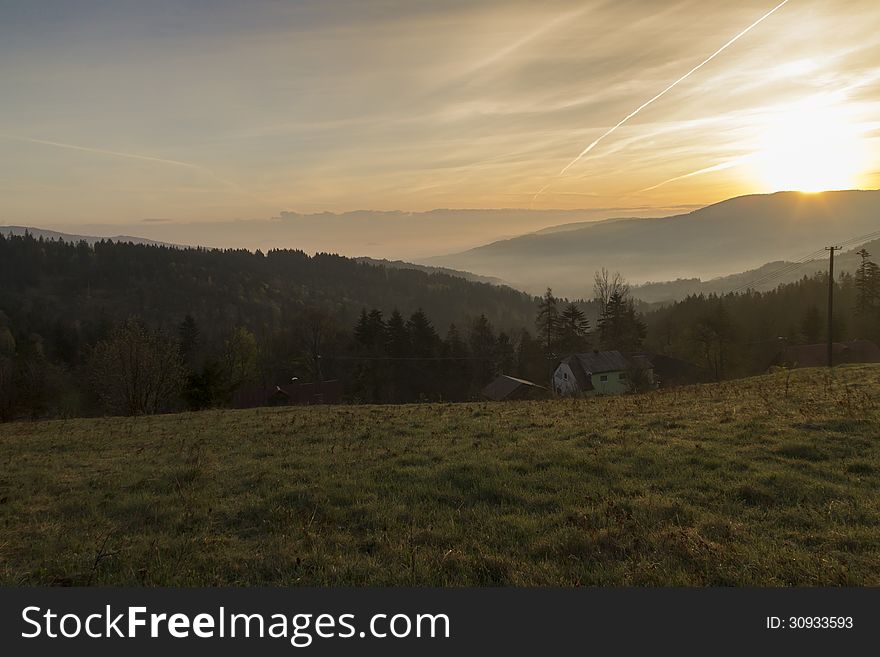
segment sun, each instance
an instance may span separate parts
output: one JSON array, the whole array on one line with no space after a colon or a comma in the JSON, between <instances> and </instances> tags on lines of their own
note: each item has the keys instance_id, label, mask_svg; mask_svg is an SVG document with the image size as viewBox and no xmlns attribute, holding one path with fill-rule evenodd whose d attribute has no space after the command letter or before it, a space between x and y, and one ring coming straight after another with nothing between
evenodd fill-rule
<instances>
[{"instance_id":1,"label":"sun","mask_svg":"<svg viewBox=\"0 0 880 657\"><path fill-rule=\"evenodd\" d=\"M863 175L866 162L864 143L859 126L844 106L806 100L773 113L762 135L753 157L755 172L768 191L791 191L814 192L857 188Z\"/></svg>"}]
</instances>

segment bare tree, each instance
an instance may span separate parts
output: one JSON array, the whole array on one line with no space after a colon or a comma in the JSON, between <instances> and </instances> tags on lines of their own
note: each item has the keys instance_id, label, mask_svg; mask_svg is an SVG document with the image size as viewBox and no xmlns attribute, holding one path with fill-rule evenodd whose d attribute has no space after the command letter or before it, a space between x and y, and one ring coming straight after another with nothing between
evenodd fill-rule
<instances>
[{"instance_id":1,"label":"bare tree","mask_svg":"<svg viewBox=\"0 0 880 657\"><path fill-rule=\"evenodd\" d=\"M336 330L336 322L330 314L319 308L307 308L302 319L301 330L301 337L302 343L308 355L307 360L309 368L319 381L323 381L324 373L322 366L322 353L326 344Z\"/></svg>"},{"instance_id":2,"label":"bare tree","mask_svg":"<svg viewBox=\"0 0 880 657\"><path fill-rule=\"evenodd\" d=\"M609 302L613 296L618 295L622 300L626 300L630 291L630 287L619 272L610 273L604 266L601 270L595 272L594 279L594 297L600 304L600 313L605 311Z\"/></svg>"},{"instance_id":3,"label":"bare tree","mask_svg":"<svg viewBox=\"0 0 880 657\"><path fill-rule=\"evenodd\" d=\"M95 390L108 412L129 415L153 414L167 409L181 391L186 372L176 341L162 333L148 330L139 320L130 319L115 330L108 339L99 342L94 351L90 364L91 381Z\"/></svg>"}]
</instances>

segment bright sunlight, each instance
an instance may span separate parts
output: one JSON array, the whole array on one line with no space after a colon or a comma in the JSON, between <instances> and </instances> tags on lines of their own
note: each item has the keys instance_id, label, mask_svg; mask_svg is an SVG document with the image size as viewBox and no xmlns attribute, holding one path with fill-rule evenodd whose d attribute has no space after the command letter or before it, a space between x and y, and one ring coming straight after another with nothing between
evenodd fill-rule
<instances>
[{"instance_id":1,"label":"bright sunlight","mask_svg":"<svg viewBox=\"0 0 880 657\"><path fill-rule=\"evenodd\" d=\"M753 160L759 178L769 191L793 191L814 192L856 188L865 171L866 155L860 128L842 105L833 105L812 100L793 105L774 113L760 141Z\"/></svg>"}]
</instances>

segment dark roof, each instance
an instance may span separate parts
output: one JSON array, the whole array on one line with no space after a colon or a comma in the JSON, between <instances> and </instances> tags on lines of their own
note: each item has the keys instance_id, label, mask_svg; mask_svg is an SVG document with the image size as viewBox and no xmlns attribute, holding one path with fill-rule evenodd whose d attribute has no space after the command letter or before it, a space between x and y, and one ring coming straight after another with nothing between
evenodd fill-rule
<instances>
[{"instance_id":1,"label":"dark roof","mask_svg":"<svg viewBox=\"0 0 880 657\"><path fill-rule=\"evenodd\" d=\"M533 392L543 391L547 389L530 381L529 381L505 375L500 375L482 390L482 394L486 397L493 400L500 401L512 398Z\"/></svg>"},{"instance_id":2,"label":"dark roof","mask_svg":"<svg viewBox=\"0 0 880 657\"><path fill-rule=\"evenodd\" d=\"M574 355L577 359L585 373L592 374L620 371L626 371L632 369L634 366L642 368L646 367L643 362L634 362L629 359L620 352L616 351L596 351L584 353L579 353ZM648 362L647 367L651 367Z\"/></svg>"},{"instance_id":3,"label":"dark roof","mask_svg":"<svg viewBox=\"0 0 880 657\"><path fill-rule=\"evenodd\" d=\"M784 347L777 358L777 363L799 367L821 367L827 365L827 342L822 344L800 345L789 345ZM832 345L834 364L849 363L861 363L880 362L880 348L873 342L866 340L855 340L847 342L837 342Z\"/></svg>"},{"instance_id":4,"label":"dark roof","mask_svg":"<svg viewBox=\"0 0 880 657\"><path fill-rule=\"evenodd\" d=\"M652 369L653 365L649 357L643 354L637 354L630 356L625 355L618 351L597 351L573 354L565 358L560 362L568 365L572 371L579 386L582 391L588 391L593 390L591 375L609 372Z\"/></svg>"},{"instance_id":5,"label":"dark roof","mask_svg":"<svg viewBox=\"0 0 880 657\"><path fill-rule=\"evenodd\" d=\"M573 373L578 385L582 391L588 391L593 389L592 380L586 373L583 368L581 361L576 355L573 355L563 359L562 363L567 364Z\"/></svg>"}]
</instances>

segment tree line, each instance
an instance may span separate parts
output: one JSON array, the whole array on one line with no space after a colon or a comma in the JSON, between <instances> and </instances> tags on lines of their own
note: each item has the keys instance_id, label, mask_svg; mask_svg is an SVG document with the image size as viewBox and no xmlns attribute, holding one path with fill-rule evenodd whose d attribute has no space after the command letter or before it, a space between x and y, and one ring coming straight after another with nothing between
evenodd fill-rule
<instances>
[{"instance_id":1,"label":"tree line","mask_svg":"<svg viewBox=\"0 0 880 657\"><path fill-rule=\"evenodd\" d=\"M549 288L541 298L532 298L507 288L466 281L453 276L364 265L344 258L285 251L264 254L110 243L79 244L0 236L0 419L148 413L230 406L237 390L272 386L291 381L341 380L346 402L392 403L479 400L482 388L501 372L546 385L560 357L592 349L663 353L704 367L708 378L722 379L764 372L783 345L819 343L827 338L827 275L818 274L767 292L693 296L659 307L640 304L621 274L597 271L589 299L558 299ZM835 283L834 339L880 339L880 273L870 254L862 249L858 271L839 275Z\"/></svg>"}]
</instances>

